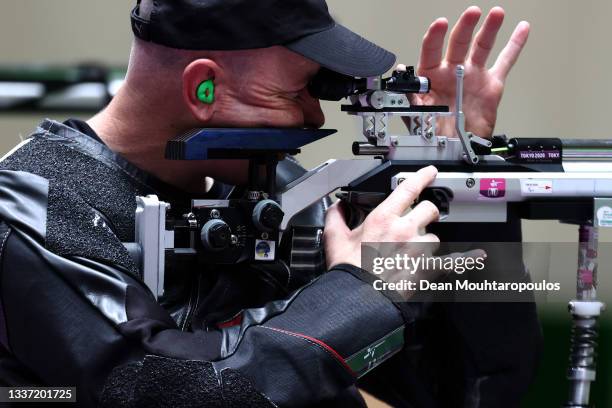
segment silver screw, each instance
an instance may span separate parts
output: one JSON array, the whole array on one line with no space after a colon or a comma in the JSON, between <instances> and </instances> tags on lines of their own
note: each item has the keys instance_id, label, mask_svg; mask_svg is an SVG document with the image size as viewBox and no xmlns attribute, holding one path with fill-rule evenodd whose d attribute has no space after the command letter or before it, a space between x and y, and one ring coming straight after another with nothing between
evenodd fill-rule
<instances>
[{"instance_id":1,"label":"silver screw","mask_svg":"<svg viewBox=\"0 0 612 408\"><path fill-rule=\"evenodd\" d=\"M382 131L381 131L379 132L378 132L377 136L379 137L377 138L384 139L386 135L386 133Z\"/></svg>"},{"instance_id":2,"label":"silver screw","mask_svg":"<svg viewBox=\"0 0 612 408\"><path fill-rule=\"evenodd\" d=\"M317 246L321 244L321 242L323 234L323 230L321 229L317 229L316 234L316 242Z\"/></svg>"},{"instance_id":3,"label":"silver screw","mask_svg":"<svg viewBox=\"0 0 612 408\"><path fill-rule=\"evenodd\" d=\"M445 147L447 143L446 139L440 139L439 144L441 147Z\"/></svg>"},{"instance_id":4,"label":"silver screw","mask_svg":"<svg viewBox=\"0 0 612 408\"><path fill-rule=\"evenodd\" d=\"M261 235L261 237L263 240L267 240L269 237L268 233L267 232L263 232Z\"/></svg>"},{"instance_id":5,"label":"silver screw","mask_svg":"<svg viewBox=\"0 0 612 408\"><path fill-rule=\"evenodd\" d=\"M210 216L212 218L220 218L220 213L217 209L213 209L212 211L211 209Z\"/></svg>"},{"instance_id":6,"label":"silver screw","mask_svg":"<svg viewBox=\"0 0 612 408\"><path fill-rule=\"evenodd\" d=\"M469 189L470 188L474 187L476 183L474 178L468 178L466 181L466 185Z\"/></svg>"},{"instance_id":7,"label":"silver screw","mask_svg":"<svg viewBox=\"0 0 612 408\"><path fill-rule=\"evenodd\" d=\"M197 219L195 215L191 211L190 213L184 214L183 217L188 223L190 228L196 228L197 226Z\"/></svg>"}]
</instances>

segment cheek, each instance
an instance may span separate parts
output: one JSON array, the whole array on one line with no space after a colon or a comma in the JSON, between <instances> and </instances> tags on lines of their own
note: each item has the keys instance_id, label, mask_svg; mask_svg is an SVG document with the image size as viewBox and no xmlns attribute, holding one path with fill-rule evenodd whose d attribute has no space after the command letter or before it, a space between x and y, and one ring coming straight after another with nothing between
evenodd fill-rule
<instances>
[{"instance_id":1,"label":"cheek","mask_svg":"<svg viewBox=\"0 0 612 408\"><path fill-rule=\"evenodd\" d=\"M240 103L234 103L230 106L219 107L212 118L211 125L217 126L240 127L299 127L304 126L304 110L296 101L286 101L283 103L274 104L277 106L256 106Z\"/></svg>"},{"instance_id":2,"label":"cheek","mask_svg":"<svg viewBox=\"0 0 612 408\"><path fill-rule=\"evenodd\" d=\"M258 89L252 88L248 90L244 89L240 95L226 95L217 99L212 121L215 126L246 127L319 127L323 125L324 117L318 100L311 97L307 90L303 89L298 92L297 97L293 98L285 92L276 91L272 92L266 89Z\"/></svg>"}]
</instances>

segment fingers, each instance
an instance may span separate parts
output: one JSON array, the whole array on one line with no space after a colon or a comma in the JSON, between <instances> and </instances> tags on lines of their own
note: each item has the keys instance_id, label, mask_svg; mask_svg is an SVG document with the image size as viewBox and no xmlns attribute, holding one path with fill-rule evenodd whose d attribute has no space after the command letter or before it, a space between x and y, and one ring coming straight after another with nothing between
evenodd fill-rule
<instances>
[{"instance_id":1,"label":"fingers","mask_svg":"<svg viewBox=\"0 0 612 408\"><path fill-rule=\"evenodd\" d=\"M423 235L419 238L424 242L425 242L429 243L431 252L432 253L436 252L439 249L440 245L440 240L438 236L434 234L430 233L427 233Z\"/></svg>"},{"instance_id":2,"label":"fingers","mask_svg":"<svg viewBox=\"0 0 612 408\"><path fill-rule=\"evenodd\" d=\"M428 248L430 252L430 254L436 252L439 248L440 244L440 240L438 236L432 233L427 233L423 235L422 235L417 238L418 242L427 243L427 250Z\"/></svg>"},{"instance_id":3,"label":"fingers","mask_svg":"<svg viewBox=\"0 0 612 408\"><path fill-rule=\"evenodd\" d=\"M494 65L491 69L491 73L503 82L507 77L509 72L517 60L528 39L530 28L529 23L523 21L518 24L506 45L499 55Z\"/></svg>"},{"instance_id":4,"label":"fingers","mask_svg":"<svg viewBox=\"0 0 612 408\"><path fill-rule=\"evenodd\" d=\"M336 238L343 239L341 238L347 237L350 232L350 230L346 223L343 209L342 209L340 200L331 206L326 212L325 227L325 231L326 241Z\"/></svg>"},{"instance_id":5,"label":"fingers","mask_svg":"<svg viewBox=\"0 0 612 408\"><path fill-rule=\"evenodd\" d=\"M423 39L417 72L434 68L440 65L442 58L442 53L444 45L444 41L448 27L448 22L446 18L437 18L430 26Z\"/></svg>"},{"instance_id":6,"label":"fingers","mask_svg":"<svg viewBox=\"0 0 612 408\"><path fill-rule=\"evenodd\" d=\"M428 186L435 178L437 174L437 169L433 166L429 166L419 170L400 184L373 212L377 212L379 215L390 216L401 216L414 202L418 197L424 188Z\"/></svg>"},{"instance_id":7,"label":"fingers","mask_svg":"<svg viewBox=\"0 0 612 408\"><path fill-rule=\"evenodd\" d=\"M471 6L461 16L452 31L449 39L449 43L446 55L446 60L451 64L459 64L464 62L468 51L470 47L473 31L479 20L481 15L481 10L475 6Z\"/></svg>"},{"instance_id":8,"label":"fingers","mask_svg":"<svg viewBox=\"0 0 612 408\"><path fill-rule=\"evenodd\" d=\"M480 67L484 67L492 49L494 46L496 37L504 19L504 10L500 7L494 7L487 16L482 26L477 33L475 37L471 52L470 59L473 65Z\"/></svg>"},{"instance_id":9,"label":"fingers","mask_svg":"<svg viewBox=\"0 0 612 408\"><path fill-rule=\"evenodd\" d=\"M411 225L419 229L424 228L431 223L439 220L439 210L432 202L428 201L421 201L415 208L410 211L410 213L402 217L402 223Z\"/></svg>"}]
</instances>

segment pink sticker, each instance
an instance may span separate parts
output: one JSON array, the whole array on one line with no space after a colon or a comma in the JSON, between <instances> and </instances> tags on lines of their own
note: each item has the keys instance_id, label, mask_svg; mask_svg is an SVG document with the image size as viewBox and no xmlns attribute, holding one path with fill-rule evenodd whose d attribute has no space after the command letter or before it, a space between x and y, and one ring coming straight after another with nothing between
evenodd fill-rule
<instances>
[{"instance_id":1,"label":"pink sticker","mask_svg":"<svg viewBox=\"0 0 612 408\"><path fill-rule=\"evenodd\" d=\"M505 196L506 188L506 182L504 178L496 179L485 179L480 179L480 195L487 198L501 198Z\"/></svg>"}]
</instances>

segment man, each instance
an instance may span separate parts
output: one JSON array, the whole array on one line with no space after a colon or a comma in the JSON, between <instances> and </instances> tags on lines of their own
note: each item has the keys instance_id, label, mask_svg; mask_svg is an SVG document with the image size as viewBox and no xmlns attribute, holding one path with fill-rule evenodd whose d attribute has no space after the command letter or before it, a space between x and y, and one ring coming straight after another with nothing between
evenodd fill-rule
<instances>
[{"instance_id":1,"label":"man","mask_svg":"<svg viewBox=\"0 0 612 408\"><path fill-rule=\"evenodd\" d=\"M325 237L328 272L315 279L299 277L285 281L245 266L200 270L191 265L169 268L165 297L157 304L142 282L136 266L121 243L134 241L135 196L156 193L179 213L189 198L227 196L232 189L226 185L244 183L247 163L236 161L174 162L163 159L167 140L198 127L320 127L324 119L318 101L309 96L306 85L322 66L352 76L373 76L387 71L395 61L393 55L334 23L323 0L207 1L142 0L133 12L134 42L126 82L109 106L89 121L43 122L32 137L2 161L0 174L1 344L0 377L6 385L76 385L78 403L83 406L259 406L364 405L354 386L362 371L351 365L350 356L412 325L421 314L419 305L400 303L372 289L369 276L360 269L360 243L371 241L436 241L438 237L421 231L439 216L436 207L425 201L404 215L423 188L435 178L435 168L421 169L369 215L361 227L349 230L337 205L328 210ZM485 64L504 16L501 8L492 9L472 42L472 34L481 12L473 7L466 10L451 33L447 54L442 57L447 20L436 20L425 35L418 73L431 77L434 87L426 103L453 105L453 65L465 63L467 128L482 137L491 135L505 79L527 39L529 26L521 22L490 71ZM445 400L444 380L430 390L414 386L422 379L401 353L365 377L364 386L392 403L404 405L502 406L515 403L532 376L532 354L529 349L517 376L515 366L494 367L506 376L469 365L464 386L450 393L455 400ZM214 96L198 97L197 89L208 80L214 84ZM282 164L290 180L300 174L293 163ZM493 395L483 386L491 376L493 384L505 384Z\"/></svg>"}]
</instances>

